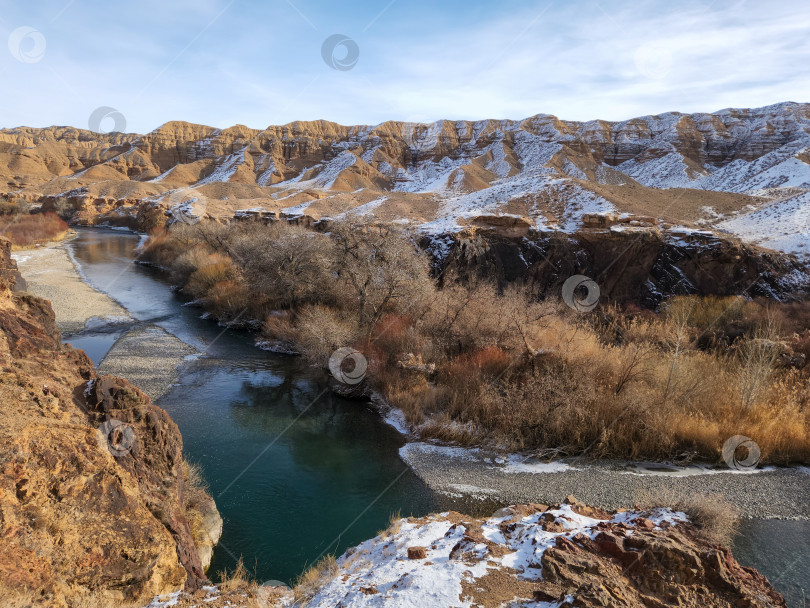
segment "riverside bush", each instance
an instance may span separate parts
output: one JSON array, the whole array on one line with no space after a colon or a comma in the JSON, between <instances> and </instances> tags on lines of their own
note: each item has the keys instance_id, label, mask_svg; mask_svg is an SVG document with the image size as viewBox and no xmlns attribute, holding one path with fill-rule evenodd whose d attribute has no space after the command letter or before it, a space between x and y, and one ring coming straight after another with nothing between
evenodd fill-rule
<instances>
[{"instance_id":1,"label":"riverside bush","mask_svg":"<svg viewBox=\"0 0 810 608\"><path fill-rule=\"evenodd\" d=\"M0 217L0 233L11 241L12 245L20 247L25 247L53 240L67 231L68 225L54 213L40 214L16 213L14 214L5 214Z\"/></svg>"},{"instance_id":2,"label":"riverside bush","mask_svg":"<svg viewBox=\"0 0 810 608\"><path fill-rule=\"evenodd\" d=\"M580 315L554 301L538 301L528 287L513 286L499 292L490 282L466 283L444 276L441 289L430 274L429 260L410 235L391 227L336 222L328 235L278 221L269 225L248 222L225 226L214 224L181 225L154 233L145 246L144 258L168 269L176 283L222 319L264 320L262 340L292 344L316 365L324 366L334 349L352 345L368 358L368 383L402 411L415 433L426 439L597 457L704 459L719 460L724 441L733 435L744 434L759 443L764 462L810 462L810 394L808 370L800 356L810 348L810 305L735 298L674 297L659 312L605 305L593 314Z\"/></svg>"}]
</instances>

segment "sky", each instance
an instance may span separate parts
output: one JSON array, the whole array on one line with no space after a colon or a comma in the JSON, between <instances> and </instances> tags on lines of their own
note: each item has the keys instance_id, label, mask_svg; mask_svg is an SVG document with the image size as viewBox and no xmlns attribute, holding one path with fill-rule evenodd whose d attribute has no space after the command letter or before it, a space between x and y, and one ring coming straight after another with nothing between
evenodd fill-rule
<instances>
[{"instance_id":1,"label":"sky","mask_svg":"<svg viewBox=\"0 0 810 608\"><path fill-rule=\"evenodd\" d=\"M238 123L259 129L292 121L325 119L344 124L376 124L389 120L430 122L441 119L523 118L542 112L573 120L617 120L669 111L714 111L728 107L755 107L785 101L810 102L810 2L804 0L769 2L710 0L625 2L618 0L377 0L141 0L137 3L105 0L0 0L0 64L0 127L67 125L101 131L148 132L173 119L224 128Z\"/></svg>"}]
</instances>

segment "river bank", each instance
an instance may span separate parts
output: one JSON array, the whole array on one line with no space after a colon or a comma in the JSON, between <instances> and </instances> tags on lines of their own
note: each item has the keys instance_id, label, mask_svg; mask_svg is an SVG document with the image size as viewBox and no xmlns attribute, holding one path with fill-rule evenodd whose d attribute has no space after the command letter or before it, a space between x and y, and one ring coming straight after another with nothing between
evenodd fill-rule
<instances>
[{"instance_id":1,"label":"river bank","mask_svg":"<svg viewBox=\"0 0 810 608\"><path fill-rule=\"evenodd\" d=\"M75 231L66 238L37 247L17 250L11 254L27 284L27 291L50 301L56 317L56 324L65 339L80 348L86 347L100 374L110 374L125 378L140 388L154 401L165 394L178 378L178 367L187 357L197 354L197 350L155 325L138 321L119 303L102 291L89 284L82 275L68 248L69 242L77 236ZM88 348L100 342L103 346L98 349Z\"/></svg>"},{"instance_id":2,"label":"river bank","mask_svg":"<svg viewBox=\"0 0 810 608\"><path fill-rule=\"evenodd\" d=\"M93 288L84 281L69 254L66 245L75 234L64 239L38 247L16 250L11 254L27 284L27 291L50 301L56 317L57 326L65 337L97 326L131 322L132 318L125 309L105 294Z\"/></svg>"},{"instance_id":3,"label":"river bank","mask_svg":"<svg viewBox=\"0 0 810 608\"><path fill-rule=\"evenodd\" d=\"M631 508L642 496L649 496L666 488L685 494L718 494L739 508L743 516L753 518L810 519L810 468L767 467L750 472L734 471L725 467L711 468L707 466L679 467L658 464L647 466L615 461L541 462L520 454L499 454L490 451L442 446L412 441L400 450L399 456L431 490L444 497L498 504L534 502L559 503L570 493L590 504L606 509ZM20 270L33 292L51 299L60 329L67 334L96 329L100 323L135 322L124 307L86 283L67 251L67 242L62 242L35 249L15 252ZM154 399L164 395L177 378L178 365L198 351L156 325L141 324L119 337L98 366L100 372L123 376L141 388ZM386 422L404 434L404 420L399 411L388 406L382 408L374 406Z\"/></svg>"},{"instance_id":4,"label":"river bank","mask_svg":"<svg viewBox=\"0 0 810 608\"><path fill-rule=\"evenodd\" d=\"M608 510L627 508L655 496L708 494L721 496L739 509L743 517L763 519L810 519L810 469L799 467L768 467L750 472L735 471L727 468L702 466L679 467L657 463L633 463L614 461L566 461L544 462L516 454L505 456L483 450L438 446L425 443L409 443L400 450L400 455L432 490L450 497L467 496L479 501L512 504L531 502L550 504L559 503L572 494L587 503Z\"/></svg>"}]
</instances>

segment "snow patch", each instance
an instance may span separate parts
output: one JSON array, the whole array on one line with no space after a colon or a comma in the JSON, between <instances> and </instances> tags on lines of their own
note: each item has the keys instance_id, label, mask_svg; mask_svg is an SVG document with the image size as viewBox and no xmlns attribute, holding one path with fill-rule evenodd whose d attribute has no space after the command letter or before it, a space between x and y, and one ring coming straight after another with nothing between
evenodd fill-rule
<instances>
[{"instance_id":1,"label":"snow patch","mask_svg":"<svg viewBox=\"0 0 810 608\"><path fill-rule=\"evenodd\" d=\"M511 568L521 580L539 580L542 574L541 561L545 550L554 545L560 535L569 539L581 534L593 540L600 532L597 526L604 521L578 514L567 504L558 508L526 516L516 521L508 536L502 532L501 525L512 516L494 516L481 523L481 531L484 538L503 547L506 552L501 556L487 552L487 545L463 539L467 529L462 523L454 524L447 520L447 514L433 515L416 522L401 519L393 529L346 552L337 562L338 573L316 595L308 605L313 607L331 608L338 605L347 608L394 606L401 608L421 608L425 606L471 607L474 599L464 594L462 582L471 583L493 570ZM649 519L657 529L687 521L685 514L664 509L656 509L650 512L625 512L614 515L609 523L634 526L641 517ZM543 531L541 517L551 515L565 528L562 532ZM426 548L426 559L407 559L407 549L416 546ZM452 551L459 542L467 542L469 546L464 559L451 558ZM559 607L563 602L553 603L531 602L532 606Z\"/></svg>"},{"instance_id":2,"label":"snow patch","mask_svg":"<svg viewBox=\"0 0 810 608\"><path fill-rule=\"evenodd\" d=\"M565 463L558 461L545 462L528 459L519 455L514 454L508 456L505 461L505 465L501 469L502 473L510 474L521 473L540 474L559 473L574 470L571 466Z\"/></svg>"}]
</instances>

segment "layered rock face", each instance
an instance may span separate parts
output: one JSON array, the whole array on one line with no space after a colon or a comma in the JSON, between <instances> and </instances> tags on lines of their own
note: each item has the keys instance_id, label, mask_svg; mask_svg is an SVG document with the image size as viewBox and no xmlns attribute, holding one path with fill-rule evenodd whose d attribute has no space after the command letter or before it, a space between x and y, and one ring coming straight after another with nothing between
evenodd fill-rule
<instances>
[{"instance_id":1,"label":"layered rock face","mask_svg":"<svg viewBox=\"0 0 810 608\"><path fill-rule=\"evenodd\" d=\"M477 216L513 215L529 217L535 224L568 233L582 227L582 215L615 211L654 216L675 223L705 222L776 249L795 252L810 245L806 208L810 195L810 105L787 102L757 109L731 109L713 113L682 114L675 112L617 122L600 121L576 122L541 114L522 120L438 121L429 125L389 121L375 126L345 126L325 121L297 122L258 130L239 125L224 130L175 120L146 135L93 133L64 127L0 130L0 189L6 198L21 199L73 216L79 224L113 223L144 228L164 219L167 211L173 220L206 217L228 220L239 210L262 208L267 211L314 218L371 215L382 220L407 222L433 234L458 229ZM766 216L739 223L757 208L767 208Z\"/></svg>"},{"instance_id":2,"label":"layered rock face","mask_svg":"<svg viewBox=\"0 0 810 608\"><path fill-rule=\"evenodd\" d=\"M111 605L148 600L159 593L198 588L206 579L188 522L185 495L188 489L184 473L180 432L167 414L127 381L109 376L97 377L91 362L82 352L61 344L50 303L14 289L16 278L7 240L0 241L0 437L0 592L8 605L81 606L92 600Z\"/></svg>"},{"instance_id":3,"label":"layered rock face","mask_svg":"<svg viewBox=\"0 0 810 608\"><path fill-rule=\"evenodd\" d=\"M445 258L437 266L437 273L467 280L477 278L495 280L501 288L515 281L531 284L540 296L558 297L561 285L568 277L578 274L586 275L597 282L602 297L614 302L633 303L654 309L668 296L694 294L703 295L764 297L782 300L810 293L810 278L804 265L788 255L760 250L719 238L707 232L672 233L643 227L618 231L581 231L574 234L514 235L514 229L478 229L474 226L445 239ZM423 245L430 248L431 242L424 238Z\"/></svg>"}]
</instances>

